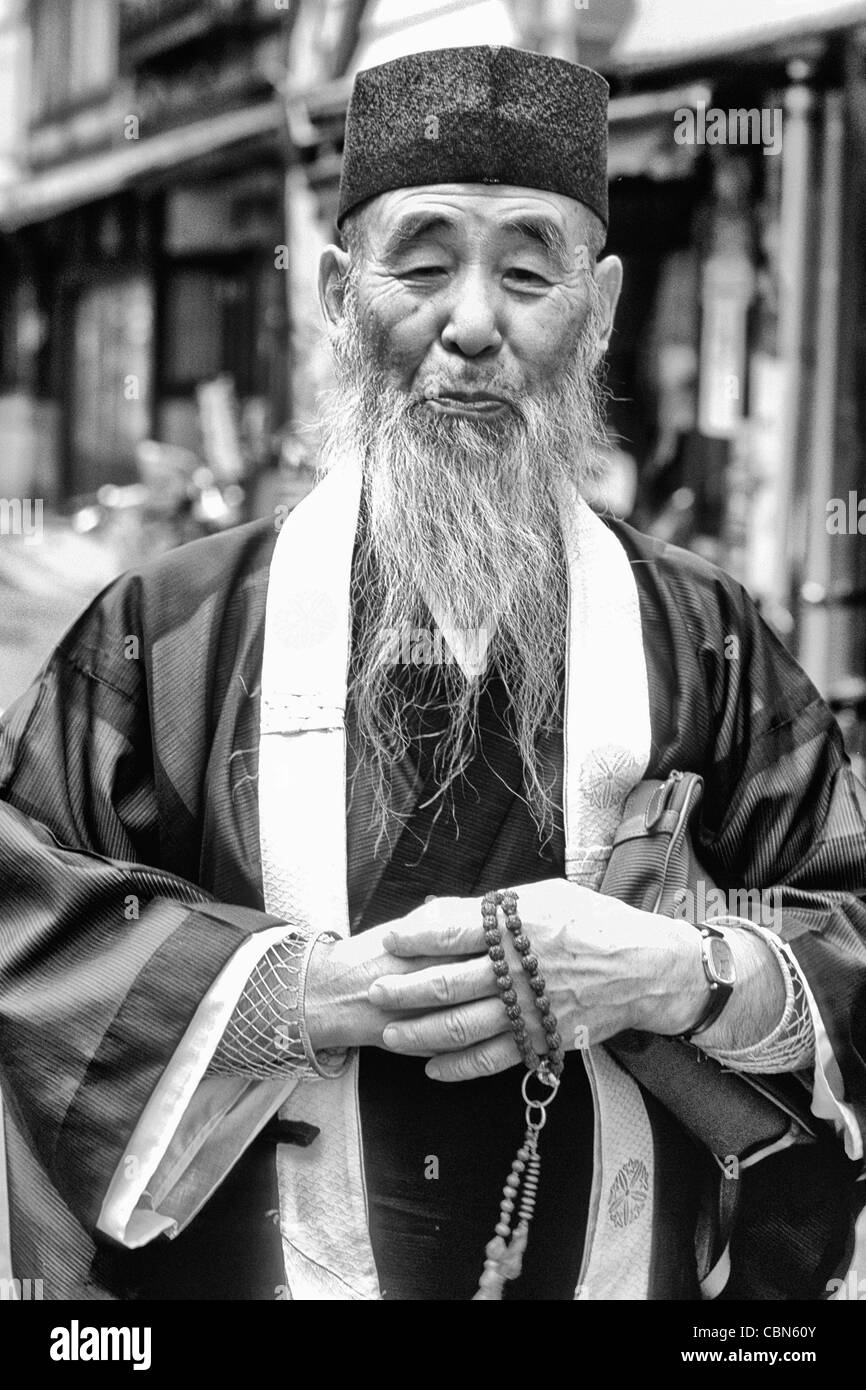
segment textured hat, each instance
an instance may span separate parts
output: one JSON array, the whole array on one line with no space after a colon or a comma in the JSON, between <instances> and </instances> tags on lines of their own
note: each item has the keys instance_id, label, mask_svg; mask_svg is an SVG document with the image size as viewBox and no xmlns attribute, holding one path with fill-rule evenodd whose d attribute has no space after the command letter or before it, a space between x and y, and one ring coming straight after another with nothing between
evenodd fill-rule
<instances>
[{"instance_id":1,"label":"textured hat","mask_svg":"<svg viewBox=\"0 0 866 1390\"><path fill-rule=\"evenodd\" d=\"M391 189L440 183L468 182L545 189L581 201L608 226L607 156L607 81L593 69L534 52L495 46L473 46L414 53L357 73L347 116L337 225L359 203Z\"/></svg>"}]
</instances>

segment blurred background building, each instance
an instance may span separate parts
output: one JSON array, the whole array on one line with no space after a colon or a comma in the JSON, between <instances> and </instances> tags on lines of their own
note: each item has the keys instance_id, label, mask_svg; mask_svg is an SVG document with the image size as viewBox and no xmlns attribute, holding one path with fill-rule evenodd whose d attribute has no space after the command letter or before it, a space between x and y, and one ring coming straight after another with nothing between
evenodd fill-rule
<instances>
[{"instance_id":1,"label":"blurred background building","mask_svg":"<svg viewBox=\"0 0 866 1390\"><path fill-rule=\"evenodd\" d=\"M118 569L192 535L264 514L308 489L315 452L315 401L330 375L314 297L317 251L333 235L343 122L355 71L416 48L490 41L538 49L600 67L611 83L611 250L624 258L627 278L610 355L610 477L604 502L643 528L701 550L740 577L838 712L861 773L866 767L866 435L860 342L866 323L866 0L402 0L0 0L0 708L19 691L71 615ZM774 112L781 145L679 139L677 112ZM14 500L44 502L42 542L15 523Z\"/></svg>"}]
</instances>

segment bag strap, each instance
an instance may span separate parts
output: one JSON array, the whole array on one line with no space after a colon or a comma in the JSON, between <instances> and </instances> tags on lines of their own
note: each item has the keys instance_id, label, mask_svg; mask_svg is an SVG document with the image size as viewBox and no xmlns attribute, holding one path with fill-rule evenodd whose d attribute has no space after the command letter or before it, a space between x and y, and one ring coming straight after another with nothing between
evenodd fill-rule
<instances>
[{"instance_id":1,"label":"bag strap","mask_svg":"<svg viewBox=\"0 0 866 1390\"><path fill-rule=\"evenodd\" d=\"M800 1107L780 1081L784 1094L778 1098L767 1078L750 1079L727 1069L692 1046L673 1038L630 1032L610 1039L606 1045L625 1069L671 1113L692 1137L722 1161L731 1157L751 1163L789 1143L811 1141L816 1134L808 1116L808 1097ZM633 898L632 905L642 907L674 897L676 890L694 889L699 876L708 890L714 885L694 854L690 830L700 804L703 782L697 774L673 772L666 781L645 778L628 797L601 890Z\"/></svg>"}]
</instances>

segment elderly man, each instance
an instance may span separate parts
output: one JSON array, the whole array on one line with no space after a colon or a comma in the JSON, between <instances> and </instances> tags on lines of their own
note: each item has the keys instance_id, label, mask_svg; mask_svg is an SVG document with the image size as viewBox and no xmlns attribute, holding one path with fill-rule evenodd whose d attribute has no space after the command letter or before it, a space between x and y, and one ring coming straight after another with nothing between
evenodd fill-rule
<instances>
[{"instance_id":1,"label":"elderly man","mask_svg":"<svg viewBox=\"0 0 866 1390\"><path fill-rule=\"evenodd\" d=\"M339 378L325 412L321 484L284 521L193 544L112 585L75 626L3 725L0 1029L15 1275L44 1280L45 1296L415 1299L698 1298L695 1240L703 1167L695 1140L603 1044L628 1030L679 1037L741 1074L808 1076L815 1119L860 1161L866 1094L858 1027L866 988L864 825L838 732L826 708L735 583L705 562L596 517L580 498L603 442L598 369L612 328L623 268L606 256L606 83L590 69L510 49L472 48L413 55L359 75L348 115L339 222L345 244L322 253L321 296ZM685 769L704 776L699 855L722 886L776 890L780 932L727 914L708 933L599 893L627 796L638 783Z\"/></svg>"}]
</instances>

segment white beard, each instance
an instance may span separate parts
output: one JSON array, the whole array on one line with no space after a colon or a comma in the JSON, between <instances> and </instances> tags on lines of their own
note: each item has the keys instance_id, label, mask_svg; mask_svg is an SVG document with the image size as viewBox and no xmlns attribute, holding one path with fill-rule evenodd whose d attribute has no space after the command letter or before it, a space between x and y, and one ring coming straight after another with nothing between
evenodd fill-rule
<instances>
[{"instance_id":1,"label":"white beard","mask_svg":"<svg viewBox=\"0 0 866 1390\"><path fill-rule=\"evenodd\" d=\"M374 802L381 834L391 830L390 776L408 746L402 707L393 683L394 663L406 649L403 633L429 632L433 658L443 647L433 639L431 610L472 639L482 633L493 633L488 660L506 685L512 731L523 761L526 798L543 840L552 832L554 811L549 780L537 754L536 742L558 720L567 610L567 586L558 509L562 486L578 487L597 472L603 437L603 390L598 376L601 303L596 294L574 358L539 397L525 397L504 417L475 420L435 413L407 393L389 387L360 331L354 285L347 285L343 330L334 348L340 386L326 399L320 473L347 456L357 457L363 470L363 515L356 558L354 599L364 613L350 668L350 689L364 761L374 780ZM480 680L446 659L441 696L449 705L450 723L435 752L434 766L441 796L466 767L475 747Z\"/></svg>"}]
</instances>

